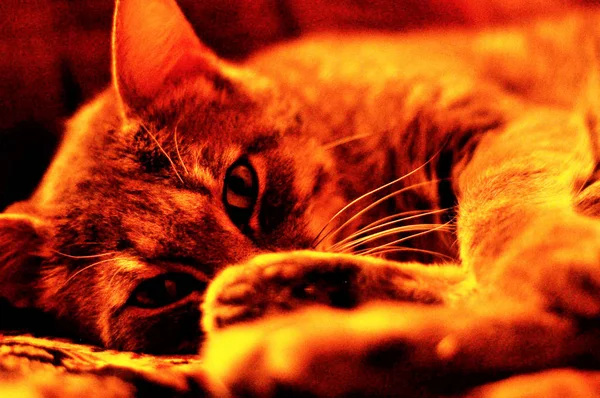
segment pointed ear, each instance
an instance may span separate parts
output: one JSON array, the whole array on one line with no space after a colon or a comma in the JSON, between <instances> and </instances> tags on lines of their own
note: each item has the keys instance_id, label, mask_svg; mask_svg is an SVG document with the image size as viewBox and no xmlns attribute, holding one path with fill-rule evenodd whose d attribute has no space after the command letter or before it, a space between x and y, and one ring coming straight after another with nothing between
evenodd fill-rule
<instances>
[{"instance_id":1,"label":"pointed ear","mask_svg":"<svg viewBox=\"0 0 600 398\"><path fill-rule=\"evenodd\" d=\"M39 279L39 267L46 238L42 231L45 229L40 221L33 217L19 214L0 214L0 297L7 299L13 306L24 307L33 306L35 299L35 281Z\"/></svg>"},{"instance_id":2,"label":"pointed ear","mask_svg":"<svg viewBox=\"0 0 600 398\"><path fill-rule=\"evenodd\" d=\"M143 108L147 104L168 85L192 77L205 77L213 86L220 77L218 57L200 42L193 29L174 0L117 0L113 24L112 43L113 80L122 102L126 109L134 110Z\"/></svg>"}]
</instances>

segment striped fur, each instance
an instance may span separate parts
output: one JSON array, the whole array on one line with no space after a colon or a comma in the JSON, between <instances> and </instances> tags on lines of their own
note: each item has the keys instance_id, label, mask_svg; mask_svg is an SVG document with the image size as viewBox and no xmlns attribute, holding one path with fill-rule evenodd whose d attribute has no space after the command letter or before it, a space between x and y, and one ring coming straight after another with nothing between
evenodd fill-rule
<instances>
[{"instance_id":1,"label":"striped fur","mask_svg":"<svg viewBox=\"0 0 600 398\"><path fill-rule=\"evenodd\" d=\"M511 362L511 353L532 337L511 328L531 316L533 326L565 326L565 337L577 332L597 338L587 322L600 316L600 225L598 221L597 144L599 37L597 11L591 10L517 27L477 32L434 32L399 35L360 33L350 35L322 34L287 43L259 52L237 66L220 59L201 43L172 0L118 0L113 35L113 85L86 106L69 122L65 139L41 185L30 200L11 206L0 219L0 294L17 306L37 308L53 316L69 335L110 348L155 353L195 353L208 336L208 360L233 342L218 343L222 329L317 304L350 309L372 301L417 302L431 307L406 307L423 328L433 327L422 316L439 313L439 329L462 335L450 325L453 317L465 317L469 337L478 336L477 320L506 328L507 362L490 362L491 372ZM258 184L248 219L238 223L227 202L227 177L236 164L245 164ZM148 283L171 275L195 281L187 294L163 305L144 307ZM565 353L546 364L524 356L516 372L581 363ZM494 304L521 310L481 318L481 308ZM169 280L158 295L177 295L179 279ZM305 378L309 361L289 370L293 377ZM244 390L251 387L226 372L218 375ZM407 224L384 224L388 217L405 213ZM338 210L364 194L369 194L337 217ZM342 327L341 334L362 338ZM367 232L388 232L364 238ZM416 346L429 342L408 340Z\"/></svg>"}]
</instances>

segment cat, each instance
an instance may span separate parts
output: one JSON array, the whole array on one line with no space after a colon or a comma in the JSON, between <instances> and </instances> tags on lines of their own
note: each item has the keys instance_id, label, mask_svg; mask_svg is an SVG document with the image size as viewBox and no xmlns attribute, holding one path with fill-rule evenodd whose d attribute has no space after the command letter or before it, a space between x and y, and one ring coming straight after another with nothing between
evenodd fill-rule
<instances>
[{"instance_id":1,"label":"cat","mask_svg":"<svg viewBox=\"0 0 600 398\"><path fill-rule=\"evenodd\" d=\"M271 47L236 65L219 58L200 42L174 0L117 0L113 30L113 84L84 107L68 123L64 140L40 185L30 199L10 206L0 218L0 295L17 308L35 308L51 315L64 332L81 340L113 349L153 353L195 353L205 344L208 363L217 363L223 348L242 349L224 335L255 320L291 322L296 311L318 304L345 310L376 302L414 303L407 307L388 307L414 321L414 331L427 319L437 318L440 336L465 332L453 329L453 317L466 316L469 334L492 320L510 327L530 318L532 327L551 315L575 328L584 327L600 315L600 182L595 181L598 161L598 14L590 11L518 27L478 32L450 32L319 34ZM332 321L330 331L366 340L369 335L338 328ZM481 307L498 302L494 316L482 319ZM308 356L317 339L296 348ZM334 310L322 310L325 318L346 319ZM314 331L301 311L296 324ZM567 365L559 359L546 365L535 362L534 368ZM526 312L505 311L507 303ZM518 344L518 330L507 336ZM393 334L397 324L381 330Z\"/></svg>"}]
</instances>

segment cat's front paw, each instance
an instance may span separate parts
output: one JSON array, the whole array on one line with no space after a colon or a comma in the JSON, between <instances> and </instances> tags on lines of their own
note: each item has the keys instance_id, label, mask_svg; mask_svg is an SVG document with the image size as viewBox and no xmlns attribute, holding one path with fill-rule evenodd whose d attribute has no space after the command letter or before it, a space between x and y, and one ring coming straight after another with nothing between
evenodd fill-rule
<instances>
[{"instance_id":1,"label":"cat's front paw","mask_svg":"<svg viewBox=\"0 0 600 398\"><path fill-rule=\"evenodd\" d=\"M498 266L499 274L495 282L504 292L511 292L518 296L525 295L539 299L546 308L557 313L578 318L600 318L600 222L582 217L574 217L569 220L558 222L542 222L524 233L511 251L505 255Z\"/></svg>"},{"instance_id":2,"label":"cat's front paw","mask_svg":"<svg viewBox=\"0 0 600 398\"><path fill-rule=\"evenodd\" d=\"M208 332L238 323L294 310L316 304L348 309L373 300L387 300L429 303L441 303L449 286L461 279L459 268L453 267L453 271L435 273L436 267L428 267L418 264L396 263L378 259L308 251L261 255L245 263L227 268L209 286L203 306L203 328Z\"/></svg>"},{"instance_id":3,"label":"cat's front paw","mask_svg":"<svg viewBox=\"0 0 600 398\"><path fill-rule=\"evenodd\" d=\"M359 271L358 266L349 263L333 264L324 259L312 258L308 255L300 256L291 253L262 255L245 263L229 267L216 278L207 292L204 308L204 317L210 319L210 329L219 329L237 323L262 317L266 315L289 311L311 303L350 308L356 304L357 296L355 289L357 275Z\"/></svg>"}]
</instances>

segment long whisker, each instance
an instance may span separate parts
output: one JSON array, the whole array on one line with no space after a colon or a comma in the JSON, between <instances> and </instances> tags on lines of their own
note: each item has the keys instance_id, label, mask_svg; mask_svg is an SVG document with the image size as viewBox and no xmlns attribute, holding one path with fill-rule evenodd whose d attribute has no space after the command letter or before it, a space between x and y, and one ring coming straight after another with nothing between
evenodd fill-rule
<instances>
[{"instance_id":1,"label":"long whisker","mask_svg":"<svg viewBox=\"0 0 600 398\"><path fill-rule=\"evenodd\" d=\"M105 242L81 242L77 243L73 243L66 245L65 245L61 248L66 249L74 247L95 246L105 245L105 246L109 243ZM59 254L64 254L66 253L60 252L56 252Z\"/></svg>"},{"instance_id":2,"label":"long whisker","mask_svg":"<svg viewBox=\"0 0 600 398\"><path fill-rule=\"evenodd\" d=\"M182 158L181 154L179 150L177 136L177 132L178 130L177 125L174 130L174 139L176 152L180 163L184 170L186 175L190 174L189 173L187 168Z\"/></svg>"},{"instance_id":3,"label":"long whisker","mask_svg":"<svg viewBox=\"0 0 600 398\"><path fill-rule=\"evenodd\" d=\"M451 249L454 249L458 247L459 242L458 238L455 238L450 246Z\"/></svg>"},{"instance_id":4,"label":"long whisker","mask_svg":"<svg viewBox=\"0 0 600 398\"><path fill-rule=\"evenodd\" d=\"M343 213L349 208L355 204L368 197L375 194L388 187L403 180L416 173L422 169L431 162L434 158L440 154L445 145L441 145L443 146L424 163L410 172L390 182L368 192L364 194L353 200L336 213L325 225L319 232L313 241L311 246L314 248L326 238L319 239L323 233L328 227L334 221Z\"/></svg>"},{"instance_id":5,"label":"long whisker","mask_svg":"<svg viewBox=\"0 0 600 398\"><path fill-rule=\"evenodd\" d=\"M344 252L354 247L371 242L374 240L381 239L394 234L428 230L427 229L441 226L442 224L423 223L425 224L413 224L390 228L355 239L336 248L335 252ZM441 228L442 231L452 231L452 228Z\"/></svg>"},{"instance_id":6,"label":"long whisker","mask_svg":"<svg viewBox=\"0 0 600 398\"><path fill-rule=\"evenodd\" d=\"M388 225L392 225L398 222L423 217L434 214L446 212L452 208L443 208L445 209L427 210L415 210L398 213L379 219L358 230L348 237L356 236ZM347 240L348 238L343 239Z\"/></svg>"},{"instance_id":7,"label":"long whisker","mask_svg":"<svg viewBox=\"0 0 600 398\"><path fill-rule=\"evenodd\" d=\"M414 184L410 186L397 190L381 198L374 202L370 205L364 208L346 221L340 226L334 230L329 232L325 235L318 241L316 245L320 244L323 240L332 235L335 235L345 227L362 215L378 205L383 202L406 191L413 189L416 187L438 182L441 180L431 180L420 183Z\"/></svg>"},{"instance_id":8,"label":"long whisker","mask_svg":"<svg viewBox=\"0 0 600 398\"><path fill-rule=\"evenodd\" d=\"M61 256L74 259L88 259L102 257L115 254L117 252L108 252L100 254L90 255L72 255L64 253L61 252L56 250L51 251Z\"/></svg>"},{"instance_id":9,"label":"long whisker","mask_svg":"<svg viewBox=\"0 0 600 398\"><path fill-rule=\"evenodd\" d=\"M330 150L334 148L345 144L353 141L368 137L372 135L372 133L360 133L362 134L358 134L352 135L335 140L323 146L323 149L328 150Z\"/></svg>"},{"instance_id":10,"label":"long whisker","mask_svg":"<svg viewBox=\"0 0 600 398\"><path fill-rule=\"evenodd\" d=\"M349 241L351 241L361 235L389 226L413 219L444 212L449 209L437 209L439 210L427 211L428 210L420 211L418 210L405 212L386 217L371 223L331 246L328 250L335 250L335 248L340 246ZM414 214L409 216L401 217L407 214Z\"/></svg>"},{"instance_id":11,"label":"long whisker","mask_svg":"<svg viewBox=\"0 0 600 398\"><path fill-rule=\"evenodd\" d=\"M413 224L415 225L410 225L392 228L357 239L342 246L337 251L341 252L345 252L352 248L362 244L368 243L373 241L379 239L402 232L424 231L428 231L433 227L441 227L440 229L444 230L443 226L446 224Z\"/></svg>"},{"instance_id":12,"label":"long whisker","mask_svg":"<svg viewBox=\"0 0 600 398\"><path fill-rule=\"evenodd\" d=\"M154 141L157 145L159 149L167 159L176 175L182 184L185 185L185 184L174 163L170 156L168 154L161 145L157 139L150 131L145 125L141 124L141 126Z\"/></svg>"},{"instance_id":13,"label":"long whisker","mask_svg":"<svg viewBox=\"0 0 600 398\"><path fill-rule=\"evenodd\" d=\"M384 254L388 253L399 252L416 252L434 255L451 261L457 261L454 257L441 253L429 250L413 248L409 248L398 246L393 246L380 251L369 254L371 256L375 256ZM365 255L360 253L357 255Z\"/></svg>"},{"instance_id":14,"label":"long whisker","mask_svg":"<svg viewBox=\"0 0 600 398\"><path fill-rule=\"evenodd\" d=\"M379 219L359 229L343 239L333 244L325 250L329 251L342 244L372 230L377 229L381 226L391 225L394 223L403 221L407 219L421 217L421 214L428 210L413 210L393 214Z\"/></svg>"},{"instance_id":15,"label":"long whisker","mask_svg":"<svg viewBox=\"0 0 600 398\"><path fill-rule=\"evenodd\" d=\"M99 261L86 266L76 272L67 279L63 285L62 288L66 287L70 281L74 279L76 276L89 269L100 264L105 263L110 261L114 261L122 258L124 257L115 257L108 259Z\"/></svg>"},{"instance_id":16,"label":"long whisker","mask_svg":"<svg viewBox=\"0 0 600 398\"><path fill-rule=\"evenodd\" d=\"M449 225L452 221L446 222L448 223L441 224L437 227L421 232L411 235L407 237L401 238L394 241L383 244L374 248L369 249L361 253L367 255L377 251L382 248L392 246L397 244L423 235L442 230Z\"/></svg>"},{"instance_id":17,"label":"long whisker","mask_svg":"<svg viewBox=\"0 0 600 398\"><path fill-rule=\"evenodd\" d=\"M412 210L408 211L405 211L389 215L381 218L361 228L349 236L361 234L364 233L367 229L382 225L389 221L409 216L420 217L425 213L432 210Z\"/></svg>"}]
</instances>

